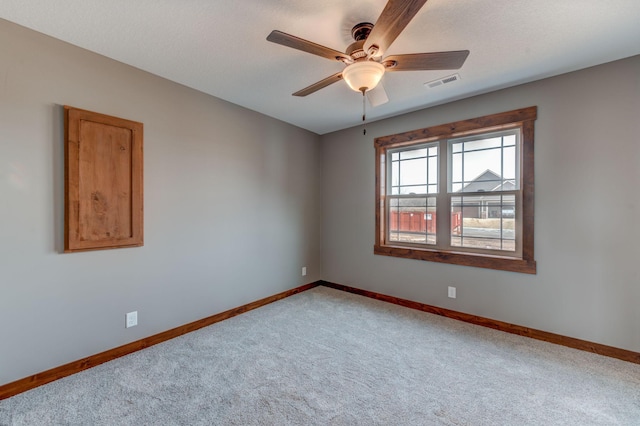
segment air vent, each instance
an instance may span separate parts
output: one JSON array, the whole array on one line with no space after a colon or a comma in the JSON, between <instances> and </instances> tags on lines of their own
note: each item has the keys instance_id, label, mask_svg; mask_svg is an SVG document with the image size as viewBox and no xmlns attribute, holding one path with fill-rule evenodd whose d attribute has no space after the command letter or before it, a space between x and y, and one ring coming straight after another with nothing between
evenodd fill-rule
<instances>
[{"instance_id":1,"label":"air vent","mask_svg":"<svg viewBox=\"0 0 640 426\"><path fill-rule=\"evenodd\" d=\"M426 88L432 89L442 85L451 83L460 80L460 78L459 74L455 74L440 79L425 83L424 84Z\"/></svg>"}]
</instances>

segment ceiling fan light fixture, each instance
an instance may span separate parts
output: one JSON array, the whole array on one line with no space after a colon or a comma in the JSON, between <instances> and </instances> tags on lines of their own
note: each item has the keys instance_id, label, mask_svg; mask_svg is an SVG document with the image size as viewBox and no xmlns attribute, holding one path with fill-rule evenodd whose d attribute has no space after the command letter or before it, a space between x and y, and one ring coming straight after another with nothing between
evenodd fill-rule
<instances>
[{"instance_id":1,"label":"ceiling fan light fixture","mask_svg":"<svg viewBox=\"0 0 640 426\"><path fill-rule=\"evenodd\" d=\"M342 73L343 78L352 90L359 92L371 90L377 86L385 72L385 67L380 63L373 61L359 61L347 66Z\"/></svg>"}]
</instances>

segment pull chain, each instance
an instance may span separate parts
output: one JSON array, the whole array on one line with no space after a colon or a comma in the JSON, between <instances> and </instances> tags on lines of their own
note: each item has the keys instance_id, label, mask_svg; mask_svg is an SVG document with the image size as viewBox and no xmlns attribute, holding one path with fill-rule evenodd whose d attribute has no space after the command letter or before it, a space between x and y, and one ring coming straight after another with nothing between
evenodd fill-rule
<instances>
[{"instance_id":1,"label":"pull chain","mask_svg":"<svg viewBox=\"0 0 640 426\"><path fill-rule=\"evenodd\" d=\"M363 135L366 135L366 109L365 94L366 88L363 88L361 89L363 98L362 99L363 110L362 119L363 131Z\"/></svg>"}]
</instances>

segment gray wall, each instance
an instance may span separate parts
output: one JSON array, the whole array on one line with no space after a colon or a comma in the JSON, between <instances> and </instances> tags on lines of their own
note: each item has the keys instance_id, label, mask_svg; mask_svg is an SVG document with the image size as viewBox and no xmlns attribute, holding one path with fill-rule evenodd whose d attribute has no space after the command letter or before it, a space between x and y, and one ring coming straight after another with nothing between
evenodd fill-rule
<instances>
[{"instance_id":1,"label":"gray wall","mask_svg":"<svg viewBox=\"0 0 640 426\"><path fill-rule=\"evenodd\" d=\"M640 154L640 56L443 105L370 124L365 138L358 127L326 135L322 137L323 193L323 279L481 316L640 352L640 279L638 269L639 242ZM534 105L538 105L535 140L535 254L538 267L537 276L373 255L374 233L374 138L381 136ZM447 286L457 286L458 299L447 299Z\"/></svg>"},{"instance_id":2,"label":"gray wall","mask_svg":"<svg viewBox=\"0 0 640 426\"><path fill-rule=\"evenodd\" d=\"M0 20L0 297L0 385L93 354L307 283L321 279L320 212L320 139L316 135ZM67 254L61 254L63 234L63 119L62 104L144 122L145 247ZM124 329L125 312L139 312L139 327ZM308 276L301 277L301 266L308 266Z\"/></svg>"},{"instance_id":3,"label":"gray wall","mask_svg":"<svg viewBox=\"0 0 640 426\"><path fill-rule=\"evenodd\" d=\"M640 152L640 56L370 124L365 138L359 127L321 137L0 20L0 301L0 385L309 282L323 279L640 352L639 275L635 266L640 230L637 224ZM536 255L539 273L535 276L372 255L374 228L374 137L534 105L540 107L536 130ZM145 247L62 255L63 221L63 143L62 106L66 104L145 123ZM124 329L124 313L138 310L140 326ZM458 299L447 299L446 286L458 287ZM308 266L308 277L301 277L300 267Z\"/></svg>"}]
</instances>

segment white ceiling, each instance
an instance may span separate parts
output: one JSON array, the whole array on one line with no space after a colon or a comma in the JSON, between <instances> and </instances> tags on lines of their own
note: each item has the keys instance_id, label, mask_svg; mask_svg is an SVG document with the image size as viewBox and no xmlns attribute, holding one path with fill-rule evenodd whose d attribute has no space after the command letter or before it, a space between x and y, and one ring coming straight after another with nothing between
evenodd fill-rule
<instances>
[{"instance_id":1,"label":"white ceiling","mask_svg":"<svg viewBox=\"0 0 640 426\"><path fill-rule=\"evenodd\" d=\"M267 35L275 29L342 51L352 42L350 30L356 23L376 20L387 0L64 0L0 0L0 17L190 87L320 134L358 125L361 119L361 94L352 91L341 81L304 98L292 97L292 93L343 69L342 64L266 41ZM387 73L382 82L391 101L368 111L368 120L374 120L635 55L640 54L640 0L429 0L386 53L397 54L467 49L472 53L459 71L420 71ZM424 83L458 72L462 80L434 89L426 89Z\"/></svg>"}]
</instances>

